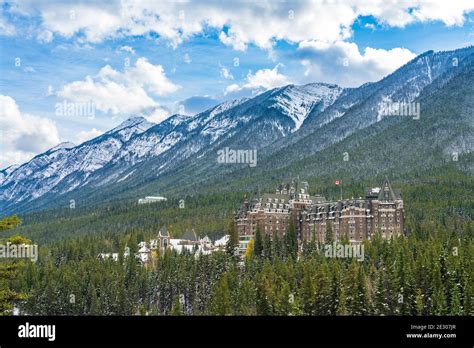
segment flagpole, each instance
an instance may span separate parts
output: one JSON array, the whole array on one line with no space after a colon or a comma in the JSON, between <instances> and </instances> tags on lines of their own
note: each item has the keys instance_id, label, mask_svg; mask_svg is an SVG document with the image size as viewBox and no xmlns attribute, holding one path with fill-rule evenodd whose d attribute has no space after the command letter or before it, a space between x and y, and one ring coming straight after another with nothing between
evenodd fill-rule
<instances>
[{"instance_id":1,"label":"flagpole","mask_svg":"<svg viewBox=\"0 0 474 348\"><path fill-rule=\"evenodd\" d=\"M337 186L340 186L340 199L342 202L342 180L336 180L335 183Z\"/></svg>"}]
</instances>

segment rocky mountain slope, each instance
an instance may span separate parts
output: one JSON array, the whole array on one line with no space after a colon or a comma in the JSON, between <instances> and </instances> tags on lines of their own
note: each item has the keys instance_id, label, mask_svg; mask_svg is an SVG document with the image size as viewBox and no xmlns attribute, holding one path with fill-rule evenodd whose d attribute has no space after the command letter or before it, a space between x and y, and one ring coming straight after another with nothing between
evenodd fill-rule
<instances>
[{"instance_id":1,"label":"rocky mountain slope","mask_svg":"<svg viewBox=\"0 0 474 348\"><path fill-rule=\"evenodd\" d=\"M21 166L0 170L0 208L7 213L34 210L65 203L70 199L90 200L95 203L121 198L133 198L158 191L166 193L180 192L197 193L201 188L228 189L232 181L274 179L287 173L316 176L350 168L355 173L367 172L378 173L396 168L407 169L417 165L433 165L447 154L456 152L461 157L472 152L473 136L472 82L474 47L446 52L426 52L380 81L363 85L358 88L344 89L336 85L317 83L300 86L291 85L270 90L255 97L229 101L194 116L174 115L159 124L152 124L139 117L128 119L117 127L96 138L76 146L70 143L58 145ZM257 150L259 163L252 170L246 165L217 165L217 150L225 148ZM419 103L421 110L421 120L413 120L407 117L381 117L380 104L392 102ZM411 153L415 148L399 149L394 142L405 144L410 141L415 142L414 136L422 137L426 144L424 160ZM366 160L354 166L354 162L340 163L344 152L354 156L367 156ZM384 142L412 156L405 157L384 149ZM446 142L443 150L429 147L440 139ZM451 110L451 114L441 113L439 108ZM453 85L460 90L454 98ZM368 144L377 144L378 148L366 147ZM408 158L419 158L417 163Z\"/></svg>"}]
</instances>

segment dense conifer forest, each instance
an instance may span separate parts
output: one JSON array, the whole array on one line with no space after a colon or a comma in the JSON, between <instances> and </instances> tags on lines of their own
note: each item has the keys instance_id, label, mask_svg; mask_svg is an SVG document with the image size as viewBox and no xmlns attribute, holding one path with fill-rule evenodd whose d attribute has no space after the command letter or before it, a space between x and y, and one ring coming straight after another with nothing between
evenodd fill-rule
<instances>
[{"instance_id":1,"label":"dense conifer forest","mask_svg":"<svg viewBox=\"0 0 474 348\"><path fill-rule=\"evenodd\" d=\"M233 255L233 245L236 241L233 213L246 193L196 196L188 200L186 209L178 209L176 202L131 207L124 204L71 211L54 211L25 215L22 225L17 217L2 219L2 240L25 242L29 238L40 246L38 262L3 260L1 264L1 312L8 315L15 306L23 314L78 315L369 315L474 315L474 255L473 202L474 186L471 177L450 172L414 182L396 182L392 184L402 189L406 215L406 234L388 242L378 237L364 243L365 256L363 261L327 257L316 241L306 242L298 253L294 228L290 225L285 236L272 242L259 232L243 260ZM150 265L144 266L135 258L122 256L126 246L136 253L138 242L155 237L160 225L167 225L172 235L178 236L189 226L194 227L199 235L214 238L227 233L232 237L226 251L196 257L189 253L178 254L169 250L155 257ZM362 195L365 182L347 185L347 194ZM101 260L96 256L102 252L119 252L119 261ZM316 189L325 195L338 194L330 185Z\"/></svg>"}]
</instances>

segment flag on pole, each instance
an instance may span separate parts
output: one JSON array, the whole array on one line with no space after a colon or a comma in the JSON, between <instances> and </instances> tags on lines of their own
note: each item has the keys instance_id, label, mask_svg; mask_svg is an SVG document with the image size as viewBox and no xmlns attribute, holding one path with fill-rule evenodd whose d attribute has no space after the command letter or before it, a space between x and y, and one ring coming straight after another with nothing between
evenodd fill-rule
<instances>
[{"instance_id":1,"label":"flag on pole","mask_svg":"<svg viewBox=\"0 0 474 348\"><path fill-rule=\"evenodd\" d=\"M343 183L342 182L341 180L336 180L335 183L335 185L339 185Z\"/></svg>"}]
</instances>

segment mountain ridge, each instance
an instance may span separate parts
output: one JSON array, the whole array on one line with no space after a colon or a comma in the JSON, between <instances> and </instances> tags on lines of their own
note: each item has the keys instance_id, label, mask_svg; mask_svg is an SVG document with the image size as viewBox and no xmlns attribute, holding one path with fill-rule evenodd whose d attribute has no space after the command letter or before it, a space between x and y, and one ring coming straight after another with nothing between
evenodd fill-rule
<instances>
[{"instance_id":1,"label":"mountain ridge","mask_svg":"<svg viewBox=\"0 0 474 348\"><path fill-rule=\"evenodd\" d=\"M474 47L469 47L453 51L441 52L427 51L379 81L365 84L357 88L343 88L333 84L317 83L302 85L288 85L270 90L251 98L245 98L224 102L194 116L174 115L155 125L142 117L132 117L104 134L74 147L60 148L50 153L51 149L9 172L0 170L0 207L8 211L16 208L20 211L45 207L54 203L53 196L60 197L81 191L88 192L123 192L153 186L157 178L161 178L162 185L170 189L166 182L184 184L183 180L195 181L193 174L203 178L226 175L238 177L234 168L215 165L215 151L219 148L258 149L259 158L270 171L279 170L294 162L310 157L379 122L378 107L382 99L411 102L417 99L424 90L426 94L439 92L455 77L471 71L465 68L473 65ZM72 158L78 159L73 163L67 161ZM457 65L452 65L455 57ZM64 172L64 167L71 169Z\"/></svg>"}]
</instances>

